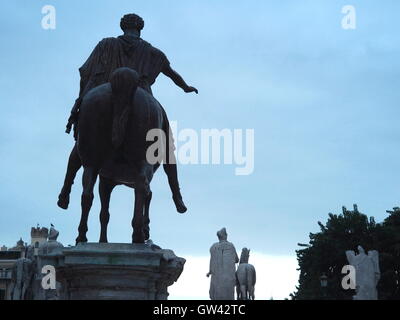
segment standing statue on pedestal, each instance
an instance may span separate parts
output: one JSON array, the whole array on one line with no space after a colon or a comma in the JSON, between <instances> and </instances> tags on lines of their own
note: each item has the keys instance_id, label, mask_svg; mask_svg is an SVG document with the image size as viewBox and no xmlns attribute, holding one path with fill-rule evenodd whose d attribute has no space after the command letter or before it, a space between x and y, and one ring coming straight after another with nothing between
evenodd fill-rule
<instances>
[{"instance_id":1,"label":"standing statue on pedestal","mask_svg":"<svg viewBox=\"0 0 400 320\"><path fill-rule=\"evenodd\" d=\"M227 233L225 228L224 228L217 232L218 242L212 245L210 249L211 258L210 261L210 269L207 277L211 276L211 281L209 294L211 300L234 300L234 295L236 280L235 272L236 270L236 264L239 261L236 250L233 244L227 241Z\"/></svg>"},{"instance_id":2,"label":"standing statue on pedestal","mask_svg":"<svg viewBox=\"0 0 400 320\"><path fill-rule=\"evenodd\" d=\"M58 299L59 295L60 283L57 282L57 290L44 290L42 286L42 278L43 280L42 268L46 265L54 265L57 259L54 255L58 250L59 254L63 248L63 245L57 241L59 233L52 224L50 230L47 240L47 228L43 228L40 230L46 230L46 239L40 244L36 253L35 252L35 246L31 245L26 247L24 256L17 260L12 269L11 284L11 300L51 300Z\"/></svg>"},{"instance_id":3,"label":"standing statue on pedestal","mask_svg":"<svg viewBox=\"0 0 400 320\"><path fill-rule=\"evenodd\" d=\"M100 177L99 190L102 209L100 214L101 228L100 242L107 242L107 227L109 219L109 203L112 190L116 185L123 184L135 189L135 209L133 225L134 229L133 242L142 243L149 239L149 207L152 195L149 185L155 172L162 163L166 173L177 211L183 213L187 211L180 192L172 133L165 110L152 95L151 87L161 72L187 93L194 92L198 93L197 89L188 85L178 73L172 69L166 55L140 37L144 22L142 18L134 14L127 14L121 20L120 25L125 34L116 38L104 38L96 47L84 65L80 68L81 82L79 97L76 101L67 125L68 134L74 125L74 136L77 142L71 153L63 186L58 201L59 208L67 209L72 185L78 170L83 166L82 218L79 227L79 234L75 242L88 242L86 237L88 216L93 200L93 189L99 174ZM162 130L165 134L165 141L158 141L163 147L157 152L161 162L149 163L146 152L151 145L147 138L147 134L154 129Z\"/></svg>"},{"instance_id":4,"label":"standing statue on pedestal","mask_svg":"<svg viewBox=\"0 0 400 320\"><path fill-rule=\"evenodd\" d=\"M356 285L356 295L352 298L355 300L378 300L378 295L376 287L380 279L379 254L377 250L369 251L367 256L362 246L358 246L358 250L359 254L356 255L354 251L346 251L346 256L348 261L350 265L354 266L356 273L356 277L355 281Z\"/></svg>"},{"instance_id":5,"label":"standing statue on pedestal","mask_svg":"<svg viewBox=\"0 0 400 320\"><path fill-rule=\"evenodd\" d=\"M34 266L33 247L29 246L25 252L25 256L17 260L15 264L12 269L11 278L11 287L12 285L11 294L11 300L28 300L32 298L32 292L31 292L34 275Z\"/></svg>"},{"instance_id":6,"label":"standing statue on pedestal","mask_svg":"<svg viewBox=\"0 0 400 320\"><path fill-rule=\"evenodd\" d=\"M254 266L248 263L249 260L250 250L246 248L243 248L242 251L238 268L237 267L236 276L237 282L236 286L237 294L237 300L255 300L255 294L256 272Z\"/></svg>"}]
</instances>

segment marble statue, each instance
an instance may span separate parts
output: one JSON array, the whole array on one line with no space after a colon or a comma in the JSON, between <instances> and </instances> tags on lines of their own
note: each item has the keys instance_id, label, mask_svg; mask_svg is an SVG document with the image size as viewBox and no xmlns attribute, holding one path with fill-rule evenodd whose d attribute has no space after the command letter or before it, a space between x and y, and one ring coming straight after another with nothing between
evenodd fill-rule
<instances>
[{"instance_id":1,"label":"marble statue","mask_svg":"<svg viewBox=\"0 0 400 320\"><path fill-rule=\"evenodd\" d=\"M376 287L379 281L380 277L379 258L379 254L377 250L369 251L367 256L362 246L358 246L358 254L355 254L355 252L350 250L346 252L346 256L348 261L350 265L354 266L356 273L355 281L356 285L356 295L352 297L355 300L377 300L378 296Z\"/></svg>"},{"instance_id":2,"label":"marble statue","mask_svg":"<svg viewBox=\"0 0 400 320\"><path fill-rule=\"evenodd\" d=\"M26 257L19 258L16 262L12 269L11 280L11 300L24 300L28 299L31 294L31 290L34 273L34 267L33 246L29 246L26 251L25 255Z\"/></svg>"},{"instance_id":3,"label":"marble statue","mask_svg":"<svg viewBox=\"0 0 400 320\"><path fill-rule=\"evenodd\" d=\"M243 247L240 260L239 265L236 272L236 278L237 282L236 286L237 294L237 300L254 300L255 296L254 292L255 290L256 276L256 272L254 266L248 263L250 253L250 249L244 248Z\"/></svg>"},{"instance_id":4,"label":"marble statue","mask_svg":"<svg viewBox=\"0 0 400 320\"><path fill-rule=\"evenodd\" d=\"M57 255L62 254L63 245L57 241L59 233L52 224L48 235L48 239L40 244L38 249L33 245L28 246L25 250L25 255L21 258L17 260L12 270L11 287L11 300L56 300L59 298L61 289L61 284L56 282L57 290L44 290L41 283L43 277L42 270L43 266L48 265L54 265L57 260ZM39 250L35 254L35 249ZM47 237L47 230L45 227Z\"/></svg>"},{"instance_id":5,"label":"marble statue","mask_svg":"<svg viewBox=\"0 0 400 320\"><path fill-rule=\"evenodd\" d=\"M50 241L57 241L57 239L59 235L59 231L58 231L55 229L53 224L51 224L51 227L49 232L48 239Z\"/></svg>"},{"instance_id":6,"label":"marble statue","mask_svg":"<svg viewBox=\"0 0 400 320\"><path fill-rule=\"evenodd\" d=\"M236 265L239 261L236 250L233 244L227 241L227 233L225 227L216 233L220 242L214 243L210 249L211 260L210 258L210 268L207 277L211 276L211 281L209 294L211 300L234 300L234 292L236 281L236 277L235 273Z\"/></svg>"}]
</instances>

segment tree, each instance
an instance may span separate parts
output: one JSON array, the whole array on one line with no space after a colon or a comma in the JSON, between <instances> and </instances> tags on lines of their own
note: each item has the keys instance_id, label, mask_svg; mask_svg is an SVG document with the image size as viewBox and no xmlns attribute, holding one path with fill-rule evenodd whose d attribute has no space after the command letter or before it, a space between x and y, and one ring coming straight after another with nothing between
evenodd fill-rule
<instances>
[{"instance_id":1,"label":"tree","mask_svg":"<svg viewBox=\"0 0 400 320\"><path fill-rule=\"evenodd\" d=\"M387 211L389 215L382 224L378 226L374 239L374 241L380 253L380 258L381 278L378 287L379 298L385 300L400 300L400 208L396 207L391 211Z\"/></svg>"},{"instance_id":2,"label":"tree","mask_svg":"<svg viewBox=\"0 0 400 320\"><path fill-rule=\"evenodd\" d=\"M380 254L380 263L382 276L378 289L380 299L399 299L400 263L400 209L396 208L389 212L390 216L381 224L376 224L373 217L369 218L359 211L356 204L352 212L343 207L343 214L337 215L330 213L328 222L324 225L319 221L320 233L310 233L310 239L309 244L298 244L303 248L296 251L300 271L299 284L295 293L291 294L292 299L304 300L313 299L331 299L350 300L355 293L354 290L344 290L340 284L344 276L341 272L343 267L348 264L345 254L345 250L355 250L359 244L366 250L378 250ZM328 278L328 284L325 297L321 287L320 280L321 274L326 274Z\"/></svg>"}]
</instances>

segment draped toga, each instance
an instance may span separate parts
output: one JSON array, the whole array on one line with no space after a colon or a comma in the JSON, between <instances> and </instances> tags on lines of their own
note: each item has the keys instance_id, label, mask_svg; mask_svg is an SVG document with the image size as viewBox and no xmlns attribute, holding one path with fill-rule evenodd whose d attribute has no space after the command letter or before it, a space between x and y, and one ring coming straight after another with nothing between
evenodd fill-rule
<instances>
[{"instance_id":1,"label":"draped toga","mask_svg":"<svg viewBox=\"0 0 400 320\"><path fill-rule=\"evenodd\" d=\"M112 72L118 68L127 67L135 70L141 77L141 87L152 94L151 87L160 73L169 65L169 61L163 52L153 46L149 43L140 38L135 38L127 36L120 36L117 38L106 38L99 42L87 60L79 70L81 76L80 97L82 97L91 89L97 86L108 82Z\"/></svg>"},{"instance_id":2,"label":"draped toga","mask_svg":"<svg viewBox=\"0 0 400 320\"><path fill-rule=\"evenodd\" d=\"M160 50L154 47L146 41L140 38L122 35L116 38L112 37L101 40L97 45L87 60L79 70L81 78L79 96L71 112L73 118L78 114L81 101L85 94L94 88L108 82L112 73L117 69L123 67L127 67L136 71L140 77L139 86L141 87L152 95L151 86L155 83L156 79L159 75L170 63L165 54ZM168 143L167 148L171 150L175 149L174 142L167 115L164 109L162 108L164 116L168 125L167 139ZM77 126L75 126L75 139L77 139ZM116 131L123 131L123 128L116 128Z\"/></svg>"},{"instance_id":3,"label":"draped toga","mask_svg":"<svg viewBox=\"0 0 400 320\"><path fill-rule=\"evenodd\" d=\"M211 258L210 261L211 283L209 292L211 300L234 300L234 290L236 282L236 263L239 261L236 250L233 244L225 240L223 240L213 245L210 249Z\"/></svg>"}]
</instances>

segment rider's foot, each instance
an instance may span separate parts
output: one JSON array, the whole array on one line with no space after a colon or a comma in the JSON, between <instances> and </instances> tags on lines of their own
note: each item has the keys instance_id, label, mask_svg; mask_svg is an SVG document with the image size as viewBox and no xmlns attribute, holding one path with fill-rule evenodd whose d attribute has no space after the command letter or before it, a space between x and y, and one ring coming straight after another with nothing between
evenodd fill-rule
<instances>
[{"instance_id":1,"label":"rider's foot","mask_svg":"<svg viewBox=\"0 0 400 320\"><path fill-rule=\"evenodd\" d=\"M173 200L175 204L177 211L182 214L186 212L187 211L187 207L185 205L183 201L182 196L178 195L178 196L173 195Z\"/></svg>"},{"instance_id":2,"label":"rider's foot","mask_svg":"<svg viewBox=\"0 0 400 320\"><path fill-rule=\"evenodd\" d=\"M69 196L68 194L60 193L57 204L60 208L65 210L68 209L69 203Z\"/></svg>"}]
</instances>

